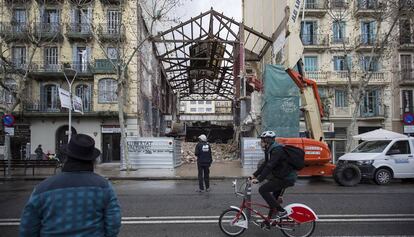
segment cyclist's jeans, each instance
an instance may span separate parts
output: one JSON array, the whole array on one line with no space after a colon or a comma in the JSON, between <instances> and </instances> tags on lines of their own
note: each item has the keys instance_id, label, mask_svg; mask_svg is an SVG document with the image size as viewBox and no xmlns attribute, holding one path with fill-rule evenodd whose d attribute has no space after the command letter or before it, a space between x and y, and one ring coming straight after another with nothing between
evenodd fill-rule
<instances>
[{"instance_id":1,"label":"cyclist's jeans","mask_svg":"<svg viewBox=\"0 0 414 237\"><path fill-rule=\"evenodd\" d=\"M263 198L272 209L276 209L278 211L284 211L284 210L277 201L283 189L294 185L293 181L277 179L276 180L272 180L268 181L259 187L259 192Z\"/></svg>"},{"instance_id":2,"label":"cyclist's jeans","mask_svg":"<svg viewBox=\"0 0 414 237\"><path fill-rule=\"evenodd\" d=\"M210 171L209 170L209 166L203 166L199 164L198 165L198 172L199 188L200 190L204 190L204 185L205 183L205 188L208 189L210 185L209 184L209 175Z\"/></svg>"}]
</instances>

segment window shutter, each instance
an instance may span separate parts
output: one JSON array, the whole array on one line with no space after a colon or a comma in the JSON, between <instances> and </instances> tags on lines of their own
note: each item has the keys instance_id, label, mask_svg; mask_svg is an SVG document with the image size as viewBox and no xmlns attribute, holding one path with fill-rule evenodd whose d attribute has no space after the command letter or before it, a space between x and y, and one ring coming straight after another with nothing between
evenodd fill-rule
<instances>
[{"instance_id":1,"label":"window shutter","mask_svg":"<svg viewBox=\"0 0 414 237\"><path fill-rule=\"evenodd\" d=\"M72 67L77 70L79 62L77 53L77 44L75 44L77 43L73 44L72 49Z\"/></svg>"}]
</instances>

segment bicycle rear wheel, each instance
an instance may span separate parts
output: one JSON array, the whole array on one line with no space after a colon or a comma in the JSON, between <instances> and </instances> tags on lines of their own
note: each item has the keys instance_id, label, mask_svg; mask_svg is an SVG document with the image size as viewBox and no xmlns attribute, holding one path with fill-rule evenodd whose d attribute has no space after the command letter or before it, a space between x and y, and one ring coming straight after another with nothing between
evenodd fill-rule
<instances>
[{"instance_id":1,"label":"bicycle rear wheel","mask_svg":"<svg viewBox=\"0 0 414 237\"><path fill-rule=\"evenodd\" d=\"M307 237L311 236L314 231L316 226L316 222L314 221L299 223L289 218L281 221L278 225L279 226L281 231L285 236L290 237Z\"/></svg>"},{"instance_id":2,"label":"bicycle rear wheel","mask_svg":"<svg viewBox=\"0 0 414 237\"><path fill-rule=\"evenodd\" d=\"M238 210L233 208L231 208L226 210L220 215L219 220L219 226L222 232L229 236L238 236L240 235L246 230L247 226L247 220L245 215Z\"/></svg>"}]
</instances>

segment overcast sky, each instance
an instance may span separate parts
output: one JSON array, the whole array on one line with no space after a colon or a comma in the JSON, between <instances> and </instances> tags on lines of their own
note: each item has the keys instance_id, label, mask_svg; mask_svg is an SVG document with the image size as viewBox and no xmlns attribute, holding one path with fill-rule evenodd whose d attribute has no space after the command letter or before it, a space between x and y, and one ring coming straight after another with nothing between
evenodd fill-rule
<instances>
[{"instance_id":1,"label":"overcast sky","mask_svg":"<svg viewBox=\"0 0 414 237\"><path fill-rule=\"evenodd\" d=\"M241 0L193 0L191 1L187 0L185 4L182 8L178 9L180 17L183 22L187 20L191 17L194 17L198 15L202 12L208 11L212 7L216 11L220 13L224 13L227 17L233 18L237 21L241 21Z\"/></svg>"}]
</instances>

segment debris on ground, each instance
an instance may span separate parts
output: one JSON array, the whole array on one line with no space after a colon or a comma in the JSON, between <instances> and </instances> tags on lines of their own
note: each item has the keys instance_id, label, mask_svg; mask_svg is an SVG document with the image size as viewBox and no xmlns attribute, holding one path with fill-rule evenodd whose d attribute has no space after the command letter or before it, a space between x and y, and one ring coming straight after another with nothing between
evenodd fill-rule
<instances>
[{"instance_id":1,"label":"debris on ground","mask_svg":"<svg viewBox=\"0 0 414 237\"><path fill-rule=\"evenodd\" d=\"M237 147L233 144L208 143L211 145L212 151L213 163L214 161L233 160L238 159L237 154ZM182 142L182 159L183 163L195 163L196 161L196 157L194 154L195 148L197 144L196 142Z\"/></svg>"}]
</instances>

